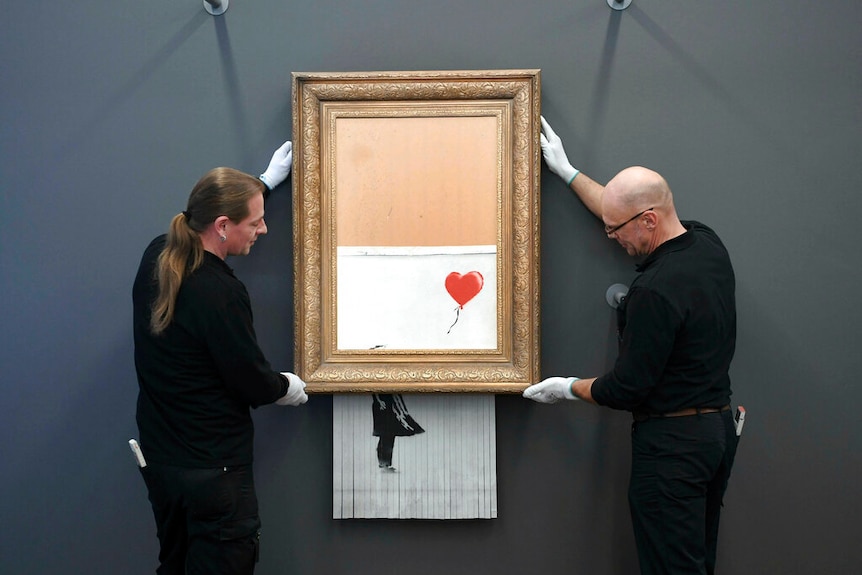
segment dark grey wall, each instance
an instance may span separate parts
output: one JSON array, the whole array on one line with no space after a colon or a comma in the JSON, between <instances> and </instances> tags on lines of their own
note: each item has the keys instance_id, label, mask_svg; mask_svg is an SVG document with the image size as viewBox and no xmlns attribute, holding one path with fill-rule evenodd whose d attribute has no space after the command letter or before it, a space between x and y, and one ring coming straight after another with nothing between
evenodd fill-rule
<instances>
[{"instance_id":1,"label":"dark grey wall","mask_svg":"<svg viewBox=\"0 0 862 575\"><path fill-rule=\"evenodd\" d=\"M602 182L627 165L642 164L664 173L674 190L681 217L705 220L725 238L738 274L739 346L733 369L736 402L747 406L749 417L726 503L719 560L723 573L847 573L861 564L860 535L860 361L859 238L862 192L862 6L853 2L636 0L626 12L612 12L604 0L458 2L401 0L287 2L234 0L225 17L210 17L199 0L80 0L73 2L7 2L0 20L0 213L0 316L2 320L0 419L0 561L3 573L146 573L154 570L157 545L146 494L125 443L135 433L130 287L141 250L181 208L195 179L215 164L259 172L291 130L290 71L542 68L543 113L562 137L574 164ZM541 406L511 395L497 397L499 518L491 521L437 522L335 521L331 519L331 397L315 395L303 409L261 408L257 413L257 474L264 526L261 573L633 573L636 565L626 501L629 420L626 415L583 405ZM596 376L614 359L612 311L603 301L607 286L632 279L632 263L555 177L544 171L542 198L542 373ZM282 188L268 204L269 233L250 257L231 260L252 294L260 341L276 368L292 368L292 227L290 189Z\"/></svg>"}]
</instances>

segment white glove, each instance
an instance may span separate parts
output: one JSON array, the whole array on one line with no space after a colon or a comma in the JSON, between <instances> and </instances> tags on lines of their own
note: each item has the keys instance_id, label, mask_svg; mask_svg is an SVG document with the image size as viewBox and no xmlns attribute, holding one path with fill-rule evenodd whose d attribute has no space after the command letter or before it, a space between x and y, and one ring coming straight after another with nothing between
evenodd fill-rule
<instances>
[{"instance_id":1,"label":"white glove","mask_svg":"<svg viewBox=\"0 0 862 575\"><path fill-rule=\"evenodd\" d=\"M579 171L571 165L568 159L561 140L542 116L541 118L542 132L540 135L540 141L543 157L551 172L562 178L569 186Z\"/></svg>"},{"instance_id":2,"label":"white glove","mask_svg":"<svg viewBox=\"0 0 862 575\"><path fill-rule=\"evenodd\" d=\"M287 141L275 151L265 172L259 176L259 177L271 191L286 179L292 167L292 141Z\"/></svg>"},{"instance_id":3,"label":"white glove","mask_svg":"<svg viewBox=\"0 0 862 575\"><path fill-rule=\"evenodd\" d=\"M549 377L542 381L527 388L523 393L523 397L542 403L555 403L562 399L573 400L580 399L571 392L571 385L580 378L574 377Z\"/></svg>"},{"instance_id":4,"label":"white glove","mask_svg":"<svg viewBox=\"0 0 862 575\"><path fill-rule=\"evenodd\" d=\"M295 374L288 372L281 372L281 374L287 378L289 383L286 394L274 403L284 406L297 406L307 402L308 397L304 390L306 386L305 382Z\"/></svg>"}]
</instances>

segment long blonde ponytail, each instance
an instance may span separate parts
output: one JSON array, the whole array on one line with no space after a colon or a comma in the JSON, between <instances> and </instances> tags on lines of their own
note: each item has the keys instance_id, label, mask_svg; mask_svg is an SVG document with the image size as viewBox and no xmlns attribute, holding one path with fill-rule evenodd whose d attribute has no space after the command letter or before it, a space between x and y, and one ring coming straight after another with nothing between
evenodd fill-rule
<instances>
[{"instance_id":1,"label":"long blonde ponytail","mask_svg":"<svg viewBox=\"0 0 862 575\"><path fill-rule=\"evenodd\" d=\"M153 304L151 316L151 333L158 335L170 324L173 319L177 295L184 279L201 265L204 255L203 247L196 232L190 228L184 213L180 213L172 219L169 230L166 247L159 256L156 268L156 277L159 288L158 296Z\"/></svg>"}]
</instances>

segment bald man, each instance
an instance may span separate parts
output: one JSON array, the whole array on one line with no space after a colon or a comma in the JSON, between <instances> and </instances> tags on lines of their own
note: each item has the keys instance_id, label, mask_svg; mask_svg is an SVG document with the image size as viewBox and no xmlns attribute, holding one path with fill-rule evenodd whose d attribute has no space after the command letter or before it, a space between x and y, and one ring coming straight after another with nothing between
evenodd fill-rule
<instances>
[{"instance_id":1,"label":"bald man","mask_svg":"<svg viewBox=\"0 0 862 575\"><path fill-rule=\"evenodd\" d=\"M736 336L735 277L728 253L713 229L695 221L679 221L670 188L662 175L642 167L625 168L603 187L577 170L569 162L560 139L542 117L541 143L544 160L552 172L563 179L588 209L604 222L604 232L632 256L639 258L638 274L617 309L619 354L611 371L597 378L550 377L524 390L524 397L547 404L564 399L579 400L632 413L632 466L629 489L629 502L642 575L714 574L720 509L738 443L730 407L731 386L728 371L734 353Z\"/></svg>"}]
</instances>

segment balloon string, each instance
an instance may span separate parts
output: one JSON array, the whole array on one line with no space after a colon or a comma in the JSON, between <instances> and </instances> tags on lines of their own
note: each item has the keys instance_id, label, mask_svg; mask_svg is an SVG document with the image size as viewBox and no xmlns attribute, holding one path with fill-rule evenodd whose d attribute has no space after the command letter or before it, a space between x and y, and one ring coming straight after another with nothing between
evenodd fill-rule
<instances>
[{"instance_id":1,"label":"balloon string","mask_svg":"<svg viewBox=\"0 0 862 575\"><path fill-rule=\"evenodd\" d=\"M455 308L456 314L456 318L452 325L450 326L448 331L447 332L448 335L450 333L452 328L458 321L460 313L460 310L461 306L459 306Z\"/></svg>"}]
</instances>

